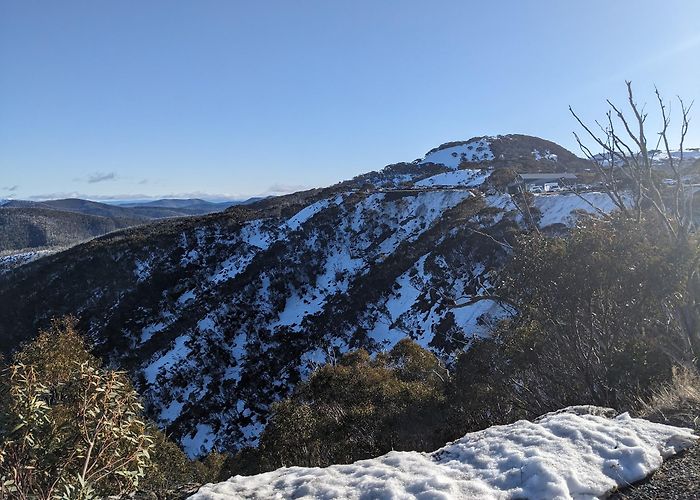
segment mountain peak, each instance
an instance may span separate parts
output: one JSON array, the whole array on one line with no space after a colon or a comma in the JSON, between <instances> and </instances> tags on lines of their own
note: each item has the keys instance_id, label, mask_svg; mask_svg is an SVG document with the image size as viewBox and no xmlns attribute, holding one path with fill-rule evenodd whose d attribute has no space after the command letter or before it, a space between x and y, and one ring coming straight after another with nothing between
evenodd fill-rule
<instances>
[{"instance_id":1,"label":"mountain peak","mask_svg":"<svg viewBox=\"0 0 700 500\"><path fill-rule=\"evenodd\" d=\"M417 162L422 165L431 164L442 165L450 169L469 168L474 168L474 164L478 164L479 168L486 167L496 168L501 167L516 168L527 171L543 171L550 170L573 171L580 171L590 167L590 163L555 143L538 137L521 134L508 134L493 136L478 136L465 141L455 141L444 143L428 152L422 160Z\"/></svg>"},{"instance_id":2,"label":"mountain peak","mask_svg":"<svg viewBox=\"0 0 700 500\"><path fill-rule=\"evenodd\" d=\"M445 143L429 151L420 163L432 163L445 165L449 168L457 169L462 162L475 163L479 163L494 160L494 155L491 149L491 138L485 137L478 137L465 141L460 141Z\"/></svg>"}]
</instances>

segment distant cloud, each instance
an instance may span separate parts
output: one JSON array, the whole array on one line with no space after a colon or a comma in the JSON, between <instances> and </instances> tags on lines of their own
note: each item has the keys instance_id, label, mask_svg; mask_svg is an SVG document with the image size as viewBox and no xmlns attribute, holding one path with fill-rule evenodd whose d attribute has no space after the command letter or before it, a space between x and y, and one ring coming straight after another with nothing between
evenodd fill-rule
<instances>
[{"instance_id":1,"label":"distant cloud","mask_svg":"<svg viewBox=\"0 0 700 500\"><path fill-rule=\"evenodd\" d=\"M304 185L285 184L281 183L276 183L271 185L264 194L267 195L278 194L286 194L305 190L310 188L310 186Z\"/></svg>"},{"instance_id":2,"label":"distant cloud","mask_svg":"<svg viewBox=\"0 0 700 500\"><path fill-rule=\"evenodd\" d=\"M100 172L96 172L87 176L87 182L91 184L115 180L117 176L115 172L104 173Z\"/></svg>"},{"instance_id":3,"label":"distant cloud","mask_svg":"<svg viewBox=\"0 0 700 500\"><path fill-rule=\"evenodd\" d=\"M77 198L95 201L111 202L114 201L129 201L136 200L140 201L164 199L187 199L198 198L216 202L218 201L244 200L250 197L246 195L222 194L218 194L203 192L177 192L158 194L143 194L137 193L102 195L91 194L73 191L71 192L55 192L29 196L27 199L35 201L50 200L70 198Z\"/></svg>"},{"instance_id":4,"label":"distant cloud","mask_svg":"<svg viewBox=\"0 0 700 500\"><path fill-rule=\"evenodd\" d=\"M17 185L12 185L14 186L2 187L2 189L3 191L14 192L18 190L19 186Z\"/></svg>"},{"instance_id":5,"label":"distant cloud","mask_svg":"<svg viewBox=\"0 0 700 500\"><path fill-rule=\"evenodd\" d=\"M49 193L38 195L32 195L27 197L26 199L36 201L53 200L57 199L76 198L88 199L87 196L77 192L55 192L53 193Z\"/></svg>"},{"instance_id":6,"label":"distant cloud","mask_svg":"<svg viewBox=\"0 0 700 500\"><path fill-rule=\"evenodd\" d=\"M278 196L309 189L315 186L279 183L274 183L263 193L216 193L200 191L180 192L153 190L148 194L142 193L130 193L116 192L108 194L94 194L78 191L59 191L28 196L26 199L35 201L71 198L77 198L95 201L111 202L120 201L131 201L136 200L141 201L163 199L190 199L197 198L215 202L220 201L244 200L256 197ZM125 178L117 175L113 172L107 173L96 172L86 177L74 180L78 182L86 182L91 184L115 180L125 180ZM140 180L133 179L134 185L143 185L154 186L160 184L157 179L144 178Z\"/></svg>"}]
</instances>

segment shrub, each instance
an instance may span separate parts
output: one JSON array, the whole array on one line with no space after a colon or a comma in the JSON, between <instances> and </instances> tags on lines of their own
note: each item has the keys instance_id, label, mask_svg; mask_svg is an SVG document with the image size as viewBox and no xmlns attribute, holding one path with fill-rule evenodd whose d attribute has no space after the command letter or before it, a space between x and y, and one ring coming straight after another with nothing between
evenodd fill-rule
<instances>
[{"instance_id":1,"label":"shrub","mask_svg":"<svg viewBox=\"0 0 700 500\"><path fill-rule=\"evenodd\" d=\"M639 402L636 413L642 417L651 420L673 425L700 428L700 376L694 368L680 367L674 367L672 379L653 390L650 397Z\"/></svg>"},{"instance_id":2,"label":"shrub","mask_svg":"<svg viewBox=\"0 0 700 500\"><path fill-rule=\"evenodd\" d=\"M140 401L124 372L103 370L98 360L88 353L83 341L74 329L75 321L71 318L53 322L51 329L40 334L35 342L27 346L15 356L11 364L3 369L0 396L0 496L11 498L89 498L108 493L120 493L135 490L150 461L152 438L147 434Z\"/></svg>"},{"instance_id":3,"label":"shrub","mask_svg":"<svg viewBox=\"0 0 700 500\"><path fill-rule=\"evenodd\" d=\"M435 356L406 338L400 342L388 353L379 355L373 360L365 350L351 352L342 357L337 365L326 365L314 372L308 381L300 385L293 396L275 406L271 419L261 439L259 463L261 468L270 469L286 465L325 466L334 463L346 463L388 452L393 449L408 449L427 450L443 444L442 414L446 373ZM239 462L250 465L250 457L241 457Z\"/></svg>"},{"instance_id":4,"label":"shrub","mask_svg":"<svg viewBox=\"0 0 700 500\"><path fill-rule=\"evenodd\" d=\"M519 312L516 316L504 322L491 334L496 350L488 376L499 389L509 391L511 404L532 416L568 405L585 403L622 408L631 408L639 397L647 396L649 388L669 379L674 362L682 361L689 351L679 340L682 336L672 305L681 290L690 260L681 252L658 237L659 226L643 221L639 223L621 216L607 220L585 219L565 237L548 237L538 233L524 234L516 244L513 255L502 274L497 293Z\"/></svg>"},{"instance_id":5,"label":"shrub","mask_svg":"<svg viewBox=\"0 0 700 500\"><path fill-rule=\"evenodd\" d=\"M455 437L494 425L506 424L527 416L526 412L515 404L512 397L513 389L509 379L498 375L499 367L505 360L500 346L490 339L474 339L468 350L461 353L454 364L453 371L447 394L449 423Z\"/></svg>"},{"instance_id":6,"label":"shrub","mask_svg":"<svg viewBox=\"0 0 700 500\"><path fill-rule=\"evenodd\" d=\"M162 431L152 428L148 431L153 437L154 449L150 452L151 460L150 465L145 472L145 476L139 483L139 489L154 492L167 497L168 493L188 484L199 484L228 479L229 475L222 478L222 470L228 455L212 451L201 461L189 459L177 444L170 439Z\"/></svg>"},{"instance_id":7,"label":"shrub","mask_svg":"<svg viewBox=\"0 0 700 500\"><path fill-rule=\"evenodd\" d=\"M513 182L514 182L517 176L517 172L511 168L500 168L494 170L491 174L488 179L489 184L494 187L501 190L505 190L506 187Z\"/></svg>"}]
</instances>

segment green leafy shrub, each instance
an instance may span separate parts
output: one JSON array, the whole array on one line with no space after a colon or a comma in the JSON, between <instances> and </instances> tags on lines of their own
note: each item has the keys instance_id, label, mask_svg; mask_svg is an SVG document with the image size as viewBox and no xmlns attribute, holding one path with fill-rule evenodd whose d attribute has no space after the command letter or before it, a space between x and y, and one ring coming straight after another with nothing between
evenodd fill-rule
<instances>
[{"instance_id":1,"label":"green leafy shrub","mask_svg":"<svg viewBox=\"0 0 700 500\"><path fill-rule=\"evenodd\" d=\"M238 467L249 468L258 459L260 469L271 469L285 465L325 466L334 463L346 463L384 453L394 449L429 450L443 442L442 410L445 403L444 392L447 373L436 357L410 340L406 339L398 343L392 350L373 359L363 350L351 352L342 357L337 365L326 365L314 372L308 381L300 385L293 396L275 406L271 419L262 437L258 457L238 457Z\"/></svg>"},{"instance_id":2,"label":"green leafy shrub","mask_svg":"<svg viewBox=\"0 0 700 500\"><path fill-rule=\"evenodd\" d=\"M221 479L223 466L229 455L213 451L201 460L190 460L176 443L170 439L162 432L154 428L149 428L148 433L153 436L153 449L150 453L151 460L143 478L139 482L139 489L154 492L167 497L168 493L179 488L184 485L205 483L228 479L229 475Z\"/></svg>"},{"instance_id":3,"label":"green leafy shrub","mask_svg":"<svg viewBox=\"0 0 700 500\"><path fill-rule=\"evenodd\" d=\"M123 372L104 370L97 359L89 355L81 338L75 331L72 318L53 322L51 330L41 333L36 340L17 354L10 365L3 369L0 395L0 497L15 498L57 498L76 499L91 498L106 494L134 491L150 462L150 452L153 446L152 437L147 433L139 398Z\"/></svg>"}]
</instances>

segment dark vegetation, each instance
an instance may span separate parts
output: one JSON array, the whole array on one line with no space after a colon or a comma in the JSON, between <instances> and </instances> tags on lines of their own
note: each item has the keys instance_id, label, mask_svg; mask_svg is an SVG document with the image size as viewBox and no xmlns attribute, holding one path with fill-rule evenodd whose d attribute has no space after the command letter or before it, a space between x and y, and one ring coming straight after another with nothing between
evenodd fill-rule
<instances>
[{"instance_id":1,"label":"dark vegetation","mask_svg":"<svg viewBox=\"0 0 700 500\"><path fill-rule=\"evenodd\" d=\"M446 409L445 390L448 372L436 357L410 340L402 340L390 351L372 358L365 350L359 350L346 354L334 365L326 365L314 372L310 379L299 386L293 397L276 405L273 418L260 442L261 468L272 469L285 465L325 466L335 463L345 463L380 454L392 449L407 450L430 450L440 445L447 434L438 416Z\"/></svg>"},{"instance_id":2,"label":"dark vegetation","mask_svg":"<svg viewBox=\"0 0 700 500\"><path fill-rule=\"evenodd\" d=\"M235 202L227 202L215 203L197 199L166 199L147 202L138 202L122 204L110 204L75 198L59 199L36 202L32 201L14 200L6 202L2 207L11 208L47 208L55 210L101 216L111 218L139 219L144 220L192 215L199 215L217 212L236 204Z\"/></svg>"},{"instance_id":3,"label":"dark vegetation","mask_svg":"<svg viewBox=\"0 0 700 500\"><path fill-rule=\"evenodd\" d=\"M9 353L20 343L33 337L37 331L48 326L51 317L74 314L77 304L91 304L91 309L98 309L103 303L108 310L124 290L134 289L133 303L126 301L104 328L108 338L106 349L115 349L127 342L122 333L123 324L133 318L135 308L151 301L158 302L163 286L179 281L189 271L180 265L182 250L177 247L182 234L194 239L198 227L213 227L223 234L236 231L244 221L272 217L290 217L305 206L333 194L336 188L316 189L258 201L249 205L235 205L223 212L184 218L174 218L127 228L98 237L64 251L24 265L5 275L0 274L0 303L8 306L0 308L0 353ZM143 284L137 284L133 272L133 258L147 259L149 254L164 248L172 248L168 255L172 265L172 273L163 273ZM103 293L96 297L91 284L101 284ZM79 319L85 331L91 318L84 315Z\"/></svg>"}]
</instances>

